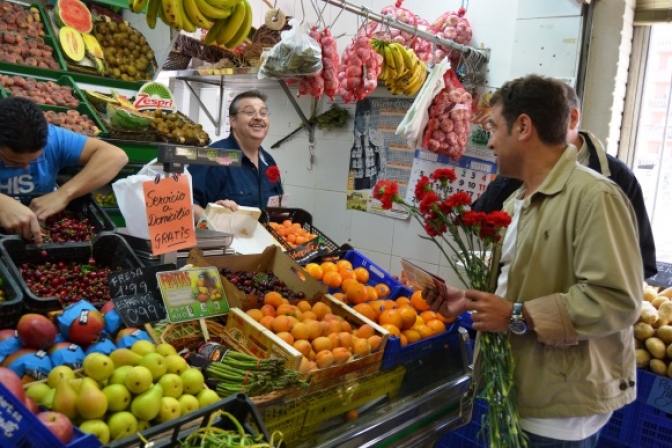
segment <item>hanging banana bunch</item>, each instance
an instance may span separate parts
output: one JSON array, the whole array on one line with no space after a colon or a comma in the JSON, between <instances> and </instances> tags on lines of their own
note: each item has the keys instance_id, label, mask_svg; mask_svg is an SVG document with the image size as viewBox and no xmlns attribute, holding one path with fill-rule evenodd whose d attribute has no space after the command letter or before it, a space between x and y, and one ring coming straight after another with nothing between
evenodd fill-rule
<instances>
[{"instance_id":1,"label":"hanging banana bunch","mask_svg":"<svg viewBox=\"0 0 672 448\"><path fill-rule=\"evenodd\" d=\"M371 47L383 57L382 71L378 78L385 82L385 86L395 95L404 94L410 96L415 95L421 88L427 77L427 69L425 63L419 59L413 50L395 42L387 42L374 38L371 41Z\"/></svg>"}]
</instances>

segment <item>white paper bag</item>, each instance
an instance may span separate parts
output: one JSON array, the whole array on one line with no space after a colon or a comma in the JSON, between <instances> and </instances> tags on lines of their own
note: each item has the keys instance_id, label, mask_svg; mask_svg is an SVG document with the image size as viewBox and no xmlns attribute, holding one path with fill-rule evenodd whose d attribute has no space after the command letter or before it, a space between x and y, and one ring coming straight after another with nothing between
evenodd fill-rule
<instances>
[{"instance_id":1,"label":"white paper bag","mask_svg":"<svg viewBox=\"0 0 672 448\"><path fill-rule=\"evenodd\" d=\"M157 159L154 159L140 169L139 173L116 181L112 185L113 190L117 199L118 206L124 218L127 232L131 235L140 238L149 239L149 232L143 186L143 183L147 181L154 181L157 175L161 176L165 176L162 164L157 163ZM183 175L186 175L189 181L191 201L193 205L193 192L191 180L191 176L185 167Z\"/></svg>"}]
</instances>

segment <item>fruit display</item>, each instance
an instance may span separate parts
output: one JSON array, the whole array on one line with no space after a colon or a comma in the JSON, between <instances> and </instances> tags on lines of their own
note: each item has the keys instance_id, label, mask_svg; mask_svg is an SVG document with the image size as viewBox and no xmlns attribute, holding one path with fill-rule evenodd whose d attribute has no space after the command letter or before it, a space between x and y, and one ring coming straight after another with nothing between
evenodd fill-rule
<instances>
[{"instance_id":1,"label":"fruit display","mask_svg":"<svg viewBox=\"0 0 672 448\"><path fill-rule=\"evenodd\" d=\"M248 316L272 332L290 346L294 347L303 356L299 370L304 373L311 372L343 364L356 359L365 357L380 350L383 346L383 338L374 327L366 323L355 328L345 317L334 314L332 309L327 303L320 301L313 303L303 300L294 305L275 292L269 292L264 297L264 306L245 311Z\"/></svg>"},{"instance_id":2,"label":"fruit display","mask_svg":"<svg viewBox=\"0 0 672 448\"><path fill-rule=\"evenodd\" d=\"M271 222L268 223L269 227L284 241L281 241L293 248L306 243L318 237L317 235L306 231L301 224L293 222L289 220L286 220L281 223Z\"/></svg>"},{"instance_id":3,"label":"fruit display","mask_svg":"<svg viewBox=\"0 0 672 448\"><path fill-rule=\"evenodd\" d=\"M116 197L113 190L108 193L104 194L99 192L94 195L95 201L100 205L104 207L116 207L118 206Z\"/></svg>"},{"instance_id":4,"label":"fruit display","mask_svg":"<svg viewBox=\"0 0 672 448\"><path fill-rule=\"evenodd\" d=\"M262 272L233 271L228 268L221 268L220 274L239 289L248 295L263 297L269 292L274 292L279 294L283 298L287 300L300 300L305 298L305 294L299 291L295 293L288 288L284 281L277 277L272 271Z\"/></svg>"},{"instance_id":5,"label":"fruit display","mask_svg":"<svg viewBox=\"0 0 672 448\"><path fill-rule=\"evenodd\" d=\"M57 0L53 12L54 18L59 27L68 27L80 33L85 34L90 33L93 27L91 14L86 5L82 2L78 0Z\"/></svg>"},{"instance_id":6,"label":"fruit display","mask_svg":"<svg viewBox=\"0 0 672 448\"><path fill-rule=\"evenodd\" d=\"M101 46L104 59L109 69L109 73L113 78L125 81L140 81L152 79L156 64L154 51L150 47L144 35L139 31L130 26L127 22L116 22L105 16L100 20L95 21L92 34Z\"/></svg>"},{"instance_id":7,"label":"fruit display","mask_svg":"<svg viewBox=\"0 0 672 448\"><path fill-rule=\"evenodd\" d=\"M68 83L67 78L62 78L57 81L48 80L42 81L34 78L17 75L12 76L0 74L0 85L14 97L25 97L31 99L39 104L76 108L80 103L73 88Z\"/></svg>"},{"instance_id":8,"label":"fruit display","mask_svg":"<svg viewBox=\"0 0 672 448\"><path fill-rule=\"evenodd\" d=\"M34 7L27 9L20 4L4 1L0 3L0 30L5 34L12 34L28 38L45 37L45 30L40 13L39 9Z\"/></svg>"},{"instance_id":9,"label":"fruit display","mask_svg":"<svg viewBox=\"0 0 672 448\"><path fill-rule=\"evenodd\" d=\"M157 131L162 139L168 142L186 144L196 146L206 146L211 142L208 133L204 131L202 125L193 122L189 118L178 112L165 111L161 109L154 109L153 114L154 119L149 125Z\"/></svg>"},{"instance_id":10,"label":"fruit display","mask_svg":"<svg viewBox=\"0 0 672 448\"><path fill-rule=\"evenodd\" d=\"M65 112L61 111L48 110L44 112L45 117L48 123L79 133L92 137L99 135L102 131L94 121L86 114L82 114L77 110L71 109Z\"/></svg>"},{"instance_id":11,"label":"fruit display","mask_svg":"<svg viewBox=\"0 0 672 448\"><path fill-rule=\"evenodd\" d=\"M371 46L383 57L382 68L379 79L384 81L387 88L394 95L404 94L410 96L415 95L420 89L426 80L428 72L425 63L419 59L415 53L411 48L407 48L396 42L389 43L379 39L371 39Z\"/></svg>"},{"instance_id":12,"label":"fruit display","mask_svg":"<svg viewBox=\"0 0 672 448\"><path fill-rule=\"evenodd\" d=\"M636 347L636 360L638 368L647 368L656 374L672 378L672 287L663 289L645 284L643 291L643 301L639 319L634 326L634 332Z\"/></svg>"},{"instance_id":13,"label":"fruit display","mask_svg":"<svg viewBox=\"0 0 672 448\"><path fill-rule=\"evenodd\" d=\"M77 213L67 211L63 211L49 217L41 223L42 232L45 243L54 243L77 242L90 241L97 233L96 229L81 212Z\"/></svg>"},{"instance_id":14,"label":"fruit display","mask_svg":"<svg viewBox=\"0 0 672 448\"><path fill-rule=\"evenodd\" d=\"M383 57L371 47L371 39L367 36L356 36L346 47L342 55L337 77L340 83L339 94L346 104L363 99L375 90L377 86L377 80L382 70Z\"/></svg>"}]
</instances>

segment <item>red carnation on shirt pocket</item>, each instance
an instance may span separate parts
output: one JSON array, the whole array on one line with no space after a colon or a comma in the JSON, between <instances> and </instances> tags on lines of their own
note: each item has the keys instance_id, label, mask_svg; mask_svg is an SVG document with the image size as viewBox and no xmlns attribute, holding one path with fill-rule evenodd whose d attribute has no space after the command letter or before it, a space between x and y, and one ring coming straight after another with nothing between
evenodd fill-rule
<instances>
[{"instance_id":1,"label":"red carnation on shirt pocket","mask_svg":"<svg viewBox=\"0 0 672 448\"><path fill-rule=\"evenodd\" d=\"M268 179L271 183L277 183L280 179L280 171L278 167L276 166L272 166L268 167L265 173Z\"/></svg>"}]
</instances>

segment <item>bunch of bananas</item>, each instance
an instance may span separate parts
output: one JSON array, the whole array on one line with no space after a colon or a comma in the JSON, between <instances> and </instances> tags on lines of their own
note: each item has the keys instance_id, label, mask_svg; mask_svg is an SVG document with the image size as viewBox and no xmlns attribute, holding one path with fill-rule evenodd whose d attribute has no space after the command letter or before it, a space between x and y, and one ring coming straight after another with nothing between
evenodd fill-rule
<instances>
[{"instance_id":1,"label":"bunch of bananas","mask_svg":"<svg viewBox=\"0 0 672 448\"><path fill-rule=\"evenodd\" d=\"M413 49L408 49L396 42L387 42L373 38L371 41L372 48L383 57L382 69L378 79L385 81L385 86L395 95L404 94L410 96L415 95L421 88L427 77L427 71L425 63L418 58Z\"/></svg>"},{"instance_id":2,"label":"bunch of bananas","mask_svg":"<svg viewBox=\"0 0 672 448\"><path fill-rule=\"evenodd\" d=\"M138 13L142 11L147 4L146 20L149 27L154 30L158 18L174 29L192 32L199 28L207 30L206 43L211 44L215 43L223 45L231 49L242 43L249 33L252 25L252 10L248 0L129 0L129 6L132 11Z\"/></svg>"}]
</instances>

